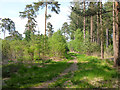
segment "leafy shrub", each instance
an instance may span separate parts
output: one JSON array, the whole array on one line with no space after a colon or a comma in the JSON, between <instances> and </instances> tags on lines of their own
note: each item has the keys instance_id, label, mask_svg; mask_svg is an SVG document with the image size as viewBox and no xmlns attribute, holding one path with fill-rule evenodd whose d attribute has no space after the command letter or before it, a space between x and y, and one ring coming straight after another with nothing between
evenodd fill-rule
<instances>
[{"instance_id":1,"label":"leafy shrub","mask_svg":"<svg viewBox=\"0 0 120 90\"><path fill-rule=\"evenodd\" d=\"M11 56L10 51L10 46L9 41L5 40L2 40L2 54L3 60L5 58L9 58Z\"/></svg>"},{"instance_id":2,"label":"leafy shrub","mask_svg":"<svg viewBox=\"0 0 120 90\"><path fill-rule=\"evenodd\" d=\"M58 31L54 33L52 37L49 39L49 43L50 51L51 56L60 57L64 57L65 56L65 52L66 54L68 49L66 41L62 34L60 30L58 30Z\"/></svg>"},{"instance_id":3,"label":"leafy shrub","mask_svg":"<svg viewBox=\"0 0 120 90\"><path fill-rule=\"evenodd\" d=\"M100 52L100 46L96 43L90 42L89 37L89 35L86 31L86 39L84 40L83 36L84 38L83 34L80 29L77 29L75 33L75 39L69 42L68 45L69 45L69 49L73 50L71 51L76 51L80 53L90 54L94 52Z\"/></svg>"}]
</instances>

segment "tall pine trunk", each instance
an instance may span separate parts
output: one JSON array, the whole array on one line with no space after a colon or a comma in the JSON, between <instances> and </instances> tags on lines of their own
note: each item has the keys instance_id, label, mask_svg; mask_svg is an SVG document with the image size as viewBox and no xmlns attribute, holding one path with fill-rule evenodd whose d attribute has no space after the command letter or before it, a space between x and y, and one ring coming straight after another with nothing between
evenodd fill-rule
<instances>
[{"instance_id":1,"label":"tall pine trunk","mask_svg":"<svg viewBox=\"0 0 120 90\"><path fill-rule=\"evenodd\" d=\"M115 2L115 6L113 1L113 41L114 55L114 65L116 66L120 65L120 14L119 10L120 6L119 8L119 2ZM115 13L116 11L116 15ZM116 28L115 26L116 24ZM115 19L115 17L116 17L116 18ZM116 23L115 24L115 22L116 22Z\"/></svg>"},{"instance_id":2,"label":"tall pine trunk","mask_svg":"<svg viewBox=\"0 0 120 90\"><path fill-rule=\"evenodd\" d=\"M108 48L109 42L109 31L107 27L106 29L106 48Z\"/></svg>"},{"instance_id":3,"label":"tall pine trunk","mask_svg":"<svg viewBox=\"0 0 120 90\"><path fill-rule=\"evenodd\" d=\"M115 44L115 40L116 42L115 35L116 37L115 30L115 5L114 0L113 1L113 45L114 57L115 55L115 47L116 49ZM115 59L114 60L115 62Z\"/></svg>"},{"instance_id":4,"label":"tall pine trunk","mask_svg":"<svg viewBox=\"0 0 120 90\"><path fill-rule=\"evenodd\" d=\"M46 29L47 17L47 0L46 0L46 4L45 15L45 37L46 35Z\"/></svg>"},{"instance_id":5,"label":"tall pine trunk","mask_svg":"<svg viewBox=\"0 0 120 90\"><path fill-rule=\"evenodd\" d=\"M100 20L101 32L101 59L105 58L104 57L104 47L103 38L103 34L102 21L102 0L100 2Z\"/></svg>"},{"instance_id":6,"label":"tall pine trunk","mask_svg":"<svg viewBox=\"0 0 120 90\"><path fill-rule=\"evenodd\" d=\"M46 44L46 27L47 23L46 25L47 21L47 0L46 0L46 4L45 13L45 29L44 42L44 46L43 57L45 56Z\"/></svg>"},{"instance_id":7,"label":"tall pine trunk","mask_svg":"<svg viewBox=\"0 0 120 90\"><path fill-rule=\"evenodd\" d=\"M91 38L91 42L93 42L93 16L91 16L91 29L90 34Z\"/></svg>"},{"instance_id":8,"label":"tall pine trunk","mask_svg":"<svg viewBox=\"0 0 120 90\"><path fill-rule=\"evenodd\" d=\"M83 5L84 3L84 10L83 8L84 12L84 23L83 21L84 25L83 27L84 37L84 41L86 36L85 35L85 30L86 32L85 27L86 25L85 20L85 0L84 0Z\"/></svg>"},{"instance_id":9,"label":"tall pine trunk","mask_svg":"<svg viewBox=\"0 0 120 90\"><path fill-rule=\"evenodd\" d=\"M99 45L99 27L98 29L99 25L99 20L98 11L97 13L97 42Z\"/></svg>"},{"instance_id":10,"label":"tall pine trunk","mask_svg":"<svg viewBox=\"0 0 120 90\"><path fill-rule=\"evenodd\" d=\"M97 42L100 46L100 42L99 29L99 10L97 13ZM98 1L98 5L99 7L99 3Z\"/></svg>"},{"instance_id":11,"label":"tall pine trunk","mask_svg":"<svg viewBox=\"0 0 120 90\"><path fill-rule=\"evenodd\" d=\"M89 36L90 36L90 28L89 24L87 24L88 28L88 32ZM89 17L87 17L87 23L89 23ZM90 41L90 37L89 38Z\"/></svg>"}]
</instances>

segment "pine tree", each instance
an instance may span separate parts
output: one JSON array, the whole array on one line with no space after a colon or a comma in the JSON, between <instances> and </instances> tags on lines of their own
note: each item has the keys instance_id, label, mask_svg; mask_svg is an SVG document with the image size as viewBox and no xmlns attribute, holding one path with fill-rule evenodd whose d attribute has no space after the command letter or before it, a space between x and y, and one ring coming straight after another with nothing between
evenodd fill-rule
<instances>
[{"instance_id":1,"label":"pine tree","mask_svg":"<svg viewBox=\"0 0 120 90\"><path fill-rule=\"evenodd\" d=\"M5 38L6 31L10 32L8 33L13 33L15 30L15 23L9 18L3 18L5 19L1 19L0 27L2 31L4 34L4 40Z\"/></svg>"},{"instance_id":2,"label":"pine tree","mask_svg":"<svg viewBox=\"0 0 120 90\"><path fill-rule=\"evenodd\" d=\"M47 24L47 29L48 37L51 37L52 36L54 32L53 30L53 26L49 21Z\"/></svg>"},{"instance_id":3,"label":"pine tree","mask_svg":"<svg viewBox=\"0 0 120 90\"><path fill-rule=\"evenodd\" d=\"M60 10L60 3L59 5L58 1L50 0L42 0L38 2L34 2L34 9L37 11L39 11L39 8L42 7L42 8L45 7L45 37L46 35L46 31L47 17L47 9L49 6L49 9L52 9L50 10L58 14L59 14Z\"/></svg>"},{"instance_id":4,"label":"pine tree","mask_svg":"<svg viewBox=\"0 0 120 90\"><path fill-rule=\"evenodd\" d=\"M37 23L36 25L37 21L35 19L37 16L35 9L34 9L32 4L28 4L30 5L26 5L25 10L22 12L20 12L20 17L23 18L27 18L28 19L27 22L25 32L24 34L29 34L25 36L29 36L28 39L29 37L29 41L30 39L30 34L34 34L36 31L35 30Z\"/></svg>"}]
</instances>

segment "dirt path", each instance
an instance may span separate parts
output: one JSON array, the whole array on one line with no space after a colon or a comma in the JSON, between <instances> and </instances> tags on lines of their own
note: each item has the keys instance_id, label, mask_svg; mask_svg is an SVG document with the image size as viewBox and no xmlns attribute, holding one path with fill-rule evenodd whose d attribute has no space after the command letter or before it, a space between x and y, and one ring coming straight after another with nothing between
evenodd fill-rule
<instances>
[{"instance_id":1,"label":"dirt path","mask_svg":"<svg viewBox=\"0 0 120 90\"><path fill-rule=\"evenodd\" d=\"M48 88L49 84L54 82L58 79L62 77L67 74L69 73L67 72L73 72L77 70L78 68L77 64L77 60L75 56L75 59L74 59L70 61L68 61L68 63L73 62L72 66L71 64L70 67L66 69L58 76L53 78L52 80L48 81L47 81L41 84L43 85L36 87L33 88Z\"/></svg>"}]
</instances>

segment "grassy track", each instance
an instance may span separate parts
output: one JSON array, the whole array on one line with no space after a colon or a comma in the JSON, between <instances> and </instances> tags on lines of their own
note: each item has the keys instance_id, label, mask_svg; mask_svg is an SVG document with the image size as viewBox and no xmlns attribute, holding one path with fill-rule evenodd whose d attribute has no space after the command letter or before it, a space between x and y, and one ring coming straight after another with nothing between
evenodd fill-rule
<instances>
[{"instance_id":1,"label":"grassy track","mask_svg":"<svg viewBox=\"0 0 120 90\"><path fill-rule=\"evenodd\" d=\"M44 64L41 68L39 64L34 65L22 64L12 64L4 66L3 67L4 73L3 71L3 76L6 77L10 77L10 79L5 82L6 84L7 85L3 87L6 88L25 88L38 86L42 84L44 82L50 80L52 80L53 77L57 77L62 71L69 67L71 63L67 63L69 60L71 58L72 59L73 59L71 56L77 57L78 63L77 62L78 68L78 70L74 72L70 72L62 77L61 77L54 82L48 85L50 88L59 87L79 88L117 88L118 86L118 79L120 75L115 68L111 67L113 66L113 62L109 60L101 60L96 57L89 56L72 53L71 53L67 56L68 58L68 60L59 61L59 62L52 61L46 62L48 64ZM16 73L15 71L14 68L18 69ZM10 70L14 70L14 72L12 71ZM69 58L69 55L71 57ZM9 73L12 72L14 73Z\"/></svg>"},{"instance_id":2,"label":"grassy track","mask_svg":"<svg viewBox=\"0 0 120 90\"><path fill-rule=\"evenodd\" d=\"M57 62L52 61L50 62L49 63L44 65L43 67L39 67L39 65L35 65L21 64L12 64L4 66L3 67L3 76L5 77L9 77L10 79L5 82L7 84L2 88L26 88L40 85L42 82L46 82L44 81L50 80L54 77L58 76L62 71L68 67L69 67L70 63L65 62L67 61L63 61ZM18 70L17 72L13 72L10 70L14 70L16 67ZM10 75L7 75L8 74Z\"/></svg>"},{"instance_id":3,"label":"grassy track","mask_svg":"<svg viewBox=\"0 0 120 90\"><path fill-rule=\"evenodd\" d=\"M78 88L99 88L97 87L102 88L118 88L118 76L120 76L120 75L115 68L112 67L113 63L112 61L106 60L101 60L95 57L83 55L76 54L75 56L77 56L78 60L78 69L75 73L74 71L74 76L71 77L71 73L67 73L69 74L61 78L55 82L50 85L50 87L61 87Z\"/></svg>"}]
</instances>

